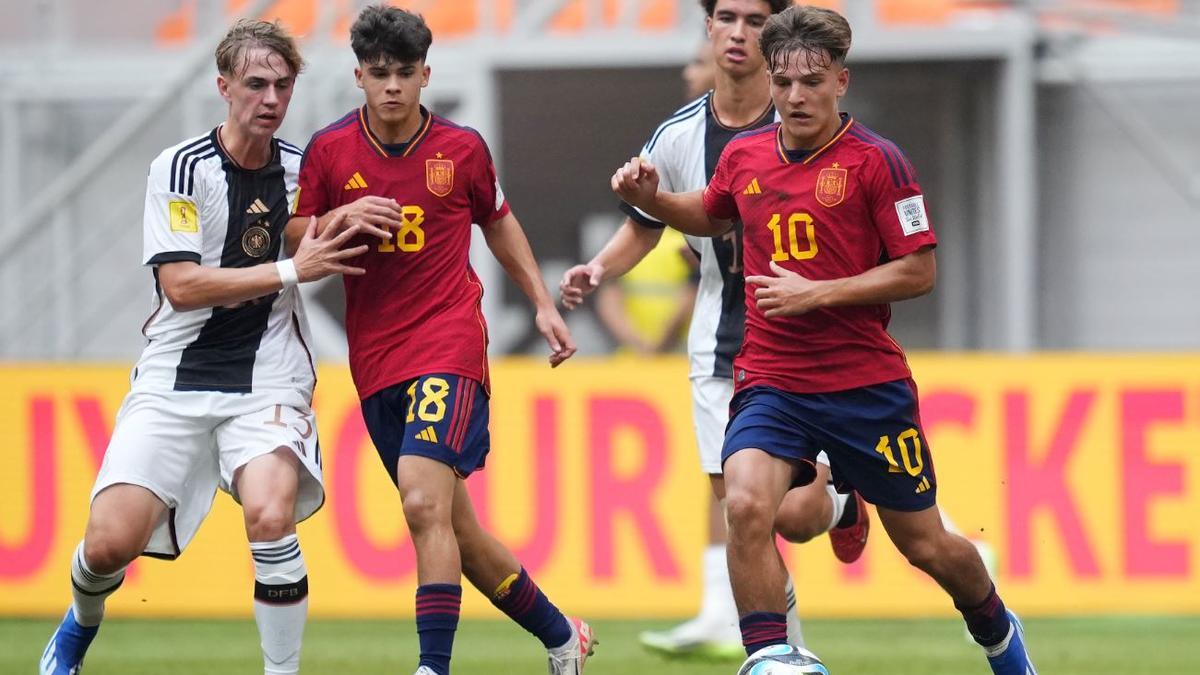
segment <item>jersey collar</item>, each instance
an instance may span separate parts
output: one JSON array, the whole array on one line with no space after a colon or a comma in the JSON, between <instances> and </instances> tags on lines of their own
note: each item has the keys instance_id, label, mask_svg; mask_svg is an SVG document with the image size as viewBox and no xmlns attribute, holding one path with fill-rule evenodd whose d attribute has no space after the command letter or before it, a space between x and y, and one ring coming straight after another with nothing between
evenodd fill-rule
<instances>
[{"instance_id":1,"label":"jersey collar","mask_svg":"<svg viewBox=\"0 0 1200 675\"><path fill-rule=\"evenodd\" d=\"M242 166L233 158L228 153L221 140L219 131L223 125L219 125L211 130L210 135L210 139L212 146L224 165L229 166L241 171L257 171L280 162L280 151L278 141L274 136L271 140L271 158L266 165L257 169L248 169Z\"/></svg>"},{"instance_id":2,"label":"jersey collar","mask_svg":"<svg viewBox=\"0 0 1200 675\"><path fill-rule=\"evenodd\" d=\"M782 122L777 130L776 136L777 144L777 153L783 163L788 164L797 163L810 164L832 147L854 124L853 118L847 113L838 113L842 120L841 126L832 138L821 147L815 150L788 150L784 145L782 135Z\"/></svg>"},{"instance_id":3,"label":"jersey collar","mask_svg":"<svg viewBox=\"0 0 1200 675\"><path fill-rule=\"evenodd\" d=\"M359 109L360 129L369 146L381 157L408 157L418 147L428 134L429 130L432 126L433 116L422 104L419 109L423 120L416 134L407 141L399 144L385 144L371 131L368 121L366 104Z\"/></svg>"}]
</instances>

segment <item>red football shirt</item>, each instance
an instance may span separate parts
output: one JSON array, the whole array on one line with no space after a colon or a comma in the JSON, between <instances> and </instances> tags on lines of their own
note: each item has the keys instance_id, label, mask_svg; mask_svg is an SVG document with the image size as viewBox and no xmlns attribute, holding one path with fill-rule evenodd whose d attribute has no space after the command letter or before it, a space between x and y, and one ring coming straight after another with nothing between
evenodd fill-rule
<instances>
[{"instance_id":1,"label":"red football shirt","mask_svg":"<svg viewBox=\"0 0 1200 675\"><path fill-rule=\"evenodd\" d=\"M300 193L296 216L317 216L368 195L394 198L402 207L404 224L387 244L363 235L371 250L349 263L366 269L365 275L344 277L350 370L361 399L385 388L428 373L449 373L473 378L488 388L487 331L481 308L482 285L468 262L472 223L485 227L509 213L488 148L478 132L454 124L423 109L423 123L416 136L404 145L384 145L369 129L364 106L315 134L305 153L300 174Z\"/></svg>"},{"instance_id":2,"label":"red football shirt","mask_svg":"<svg viewBox=\"0 0 1200 675\"><path fill-rule=\"evenodd\" d=\"M719 219L739 218L744 224L744 274L773 276L771 260L810 279L823 280L849 277L936 243L913 167L895 145L844 115L841 129L827 145L813 152L789 152L784 148L778 123L741 135L728 144L703 195L705 211ZM767 319L756 306L755 285L746 284L746 338L733 366L736 388L764 385L795 393L840 391L912 376L902 350L886 331L890 316L889 305L853 306L817 310L801 316Z\"/></svg>"}]
</instances>

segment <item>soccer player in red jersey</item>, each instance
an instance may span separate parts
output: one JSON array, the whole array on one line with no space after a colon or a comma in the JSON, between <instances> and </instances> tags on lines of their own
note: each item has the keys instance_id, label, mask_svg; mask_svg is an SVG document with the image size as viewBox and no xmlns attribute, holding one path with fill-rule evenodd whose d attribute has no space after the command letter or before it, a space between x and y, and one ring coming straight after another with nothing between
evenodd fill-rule
<instances>
[{"instance_id":1,"label":"soccer player in red jersey","mask_svg":"<svg viewBox=\"0 0 1200 675\"><path fill-rule=\"evenodd\" d=\"M1024 646L1021 624L1001 601L973 544L944 528L936 506L936 481L927 443L920 424L916 388L901 348L887 333L891 303L924 295L934 287L936 241L913 168L895 145L838 110L850 80L844 61L852 40L848 22L834 11L799 5L769 19L760 37L780 123L743 134L728 144L705 191L678 194L659 192L657 170L636 157L614 174L612 187L624 200L689 234L712 237L725 231L734 217L743 221L746 316L745 344L734 365L736 391L722 454L730 535L728 561L747 654L786 641L783 588L785 573L773 551L773 520L783 496L792 485L812 480L814 456L823 448L829 453L835 478L853 487L876 506L882 524L903 556L946 589L997 675L1030 675L1036 673Z\"/></svg>"},{"instance_id":2,"label":"soccer player in red jersey","mask_svg":"<svg viewBox=\"0 0 1200 675\"><path fill-rule=\"evenodd\" d=\"M579 673L594 643L588 624L564 616L542 593L509 550L480 527L466 489L464 478L483 466L489 448L487 334L481 307L482 287L468 260L472 223L478 224L492 253L536 307L536 326L551 347L550 364L555 367L575 352L573 341L545 286L525 235L502 193L486 143L476 132L434 115L421 105L419 96L431 77L426 58L433 36L420 16L386 5L371 5L360 13L351 29L351 43L359 64L354 73L366 103L312 137L301 168L297 228L311 215L324 227L340 214L344 226L387 228L394 236L376 241L359 261L367 273L345 284L350 365L370 435L398 489L417 556L416 620L421 652L417 675L447 675L460 606L462 575L519 624L538 637L549 651L550 673Z\"/></svg>"}]
</instances>

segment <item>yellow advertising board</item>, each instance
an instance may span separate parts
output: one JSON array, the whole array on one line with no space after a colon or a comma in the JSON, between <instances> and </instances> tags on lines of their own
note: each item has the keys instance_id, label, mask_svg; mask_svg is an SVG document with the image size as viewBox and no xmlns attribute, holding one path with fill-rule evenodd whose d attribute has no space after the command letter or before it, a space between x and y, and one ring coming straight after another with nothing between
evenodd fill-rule
<instances>
[{"instance_id":1,"label":"yellow advertising board","mask_svg":"<svg viewBox=\"0 0 1200 675\"><path fill-rule=\"evenodd\" d=\"M921 394L921 414L936 465L940 504L967 535L988 542L998 552L999 582L1007 602L1027 615L1200 612L1200 374L1200 356L1059 356L1024 357L927 355L911 359ZM684 359L629 359L573 361L552 372L541 360L504 360L493 364L492 447L486 469L469 480L480 517L513 550L557 605L585 616L683 616L695 610L699 597L701 551L705 543L707 483L699 471L690 416L690 396ZM69 601L68 562L86 523L88 494L129 380L122 367L0 365L0 428L6 430L4 471L0 471L0 615L58 615ZM345 367L322 367L316 407L328 498L323 510L299 528L309 572L314 616L411 616L416 568L398 498L368 439ZM238 508L223 494L191 547L174 563L140 558L108 606L112 616L248 616L254 576ZM896 555L877 522L866 554L852 567L837 564L824 540L784 548L805 617L951 615L946 596ZM466 592L464 615L496 615L481 594Z\"/></svg>"}]
</instances>

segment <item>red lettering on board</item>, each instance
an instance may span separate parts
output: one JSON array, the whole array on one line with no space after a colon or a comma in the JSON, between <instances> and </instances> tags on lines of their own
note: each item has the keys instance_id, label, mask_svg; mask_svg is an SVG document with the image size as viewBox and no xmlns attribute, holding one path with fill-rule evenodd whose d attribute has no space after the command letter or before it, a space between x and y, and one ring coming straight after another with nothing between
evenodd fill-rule
<instances>
[{"instance_id":1,"label":"red lettering on board","mask_svg":"<svg viewBox=\"0 0 1200 675\"><path fill-rule=\"evenodd\" d=\"M57 514L56 456L57 442L54 401L49 397L35 396L30 399L28 425L31 441L31 486L32 510L24 541L11 546L0 540L0 578L15 580L23 579L43 569L56 534Z\"/></svg>"},{"instance_id":2,"label":"red lettering on board","mask_svg":"<svg viewBox=\"0 0 1200 675\"><path fill-rule=\"evenodd\" d=\"M1159 390L1155 391L1126 391L1121 394L1122 450L1122 501L1124 517L1124 566L1127 574L1134 577L1187 579L1189 575L1189 558L1188 543L1184 540L1165 541L1152 539L1149 530L1149 509L1151 500L1161 495L1184 495L1183 465L1176 463L1153 463L1147 459L1147 436L1151 427L1163 422L1182 422L1185 418L1183 392L1178 390Z\"/></svg>"},{"instance_id":3,"label":"red lettering on board","mask_svg":"<svg viewBox=\"0 0 1200 675\"><path fill-rule=\"evenodd\" d=\"M1073 572L1082 577L1098 577L1100 571L1066 478L1067 467L1096 396L1094 391L1072 391L1056 426L1048 448L1040 462L1034 459L1031 447L1028 393L1009 390L1004 396L1006 485L1008 520L1008 541L1006 549L1010 557L1009 573L1016 579L1027 579L1033 575L1033 536L1031 522L1037 512L1045 510L1057 526Z\"/></svg>"},{"instance_id":4,"label":"red lettering on board","mask_svg":"<svg viewBox=\"0 0 1200 675\"><path fill-rule=\"evenodd\" d=\"M678 580L682 577L679 565L670 552L661 528L653 512L652 501L661 485L666 466L667 438L663 421L657 411L642 399L595 397L589 401L591 486L593 505L591 517L591 529L593 537L592 573L602 579L612 579L615 573L615 521L620 514L629 519L638 531L655 574L659 579ZM613 472L614 441L619 431L633 432L640 437L644 461L639 472L629 477L617 477Z\"/></svg>"},{"instance_id":5,"label":"red lettering on board","mask_svg":"<svg viewBox=\"0 0 1200 675\"><path fill-rule=\"evenodd\" d=\"M374 464L379 465L365 427L359 406L353 405L344 414L337 428L335 444L325 456L332 459L330 492L336 497L330 500L333 511L335 528L348 562L363 575L375 581L396 582L416 570L415 552L406 534L391 546L378 546L367 537L359 510L358 481L360 463L366 454ZM395 502L384 504L383 508L398 518L403 518L398 496Z\"/></svg>"}]
</instances>

